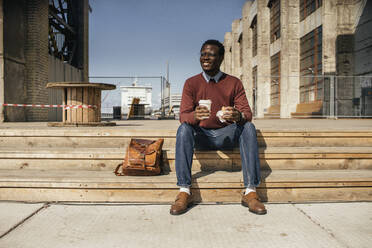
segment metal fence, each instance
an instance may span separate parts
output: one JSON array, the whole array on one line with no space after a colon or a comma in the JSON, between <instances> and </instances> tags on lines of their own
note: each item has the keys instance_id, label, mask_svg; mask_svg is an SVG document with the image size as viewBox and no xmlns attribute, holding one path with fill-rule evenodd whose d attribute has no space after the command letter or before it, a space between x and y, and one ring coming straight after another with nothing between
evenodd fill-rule
<instances>
[{"instance_id":1,"label":"metal fence","mask_svg":"<svg viewBox=\"0 0 372 248\"><path fill-rule=\"evenodd\" d=\"M309 118L372 118L372 76L345 76L324 75L320 76L308 76L288 77L278 76L262 77L258 76L253 80L253 84L246 86L247 95L254 113L256 117L294 118L298 117Z\"/></svg>"},{"instance_id":2,"label":"metal fence","mask_svg":"<svg viewBox=\"0 0 372 248\"><path fill-rule=\"evenodd\" d=\"M251 84L245 86L248 99L255 117L258 118L372 118L372 76L336 76L332 75L312 76L292 76L288 77L280 76L270 76L266 77L260 76L255 77ZM171 117L172 109L172 105L170 95L170 84L163 76L153 77L100 77L90 77L90 82L98 82L115 84L118 89L111 91L104 91L102 94L102 118L106 118L127 119L131 100L135 97L140 98L139 106L136 106L137 110L143 108L136 117L154 119Z\"/></svg>"},{"instance_id":3,"label":"metal fence","mask_svg":"<svg viewBox=\"0 0 372 248\"><path fill-rule=\"evenodd\" d=\"M144 119L155 119L166 116L170 108L170 85L166 78L162 76L93 76L89 78L91 82L107 83L116 85L116 89L109 91L103 91L101 101L101 116L105 119L128 119L133 100L133 98L138 98L140 103L133 105L133 108L137 110L130 118Z\"/></svg>"}]
</instances>

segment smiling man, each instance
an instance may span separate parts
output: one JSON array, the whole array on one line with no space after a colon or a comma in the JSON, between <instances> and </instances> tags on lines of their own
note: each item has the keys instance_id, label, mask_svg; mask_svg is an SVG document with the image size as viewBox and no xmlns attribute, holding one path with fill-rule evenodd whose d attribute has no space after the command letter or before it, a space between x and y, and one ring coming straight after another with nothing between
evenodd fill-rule
<instances>
[{"instance_id":1,"label":"smiling man","mask_svg":"<svg viewBox=\"0 0 372 248\"><path fill-rule=\"evenodd\" d=\"M186 212L193 203L191 191L191 172L194 149L211 150L224 150L239 146L244 184L246 188L242 198L242 205L248 207L251 212L258 214L266 214L266 209L257 196L256 189L260 182L260 166L258 154L258 147L255 126L251 123L252 115L242 83L239 79L220 71L220 66L224 58L224 47L218 40L208 40L201 46L200 57L200 62L203 72L186 80L183 90L180 111L180 120L181 124L177 131L176 142L176 162L177 185L181 188L170 210L171 215L178 215ZM210 102L210 106L202 105L198 101Z\"/></svg>"}]
</instances>

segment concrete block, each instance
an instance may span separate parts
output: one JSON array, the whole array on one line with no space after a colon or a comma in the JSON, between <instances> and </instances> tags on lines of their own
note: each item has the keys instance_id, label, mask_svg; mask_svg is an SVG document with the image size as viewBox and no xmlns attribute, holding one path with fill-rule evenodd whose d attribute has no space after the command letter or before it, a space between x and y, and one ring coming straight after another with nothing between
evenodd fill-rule
<instances>
[{"instance_id":1,"label":"concrete block","mask_svg":"<svg viewBox=\"0 0 372 248\"><path fill-rule=\"evenodd\" d=\"M97 206L85 205L81 206L77 205L70 206L54 205L39 214L25 225L21 226L5 237L0 240L0 247L24 248L45 247L65 248L74 247L107 247L173 247L177 246L188 247L222 248L227 247L309 247L343 247L343 243L333 237L302 212L291 205L279 205L269 204L267 215L259 216L249 213L247 209L239 205L198 205L182 216L169 216L169 205L150 205L146 206L136 205L107 205ZM355 221L353 227L361 227ZM345 216L340 211L339 216ZM365 232L360 236L365 237Z\"/></svg>"},{"instance_id":2,"label":"concrete block","mask_svg":"<svg viewBox=\"0 0 372 248\"><path fill-rule=\"evenodd\" d=\"M303 211L315 223L316 223L333 238L332 239L336 240L345 247L369 247L372 243L372 203L355 203L351 204L345 203L335 203L333 204L296 204L295 206Z\"/></svg>"},{"instance_id":3,"label":"concrete block","mask_svg":"<svg viewBox=\"0 0 372 248\"><path fill-rule=\"evenodd\" d=\"M4 202L0 202L0 236L4 234L12 228L23 221L26 218L39 209L44 205L42 204L26 204L18 203ZM2 246L0 243L0 248L5 246Z\"/></svg>"}]
</instances>

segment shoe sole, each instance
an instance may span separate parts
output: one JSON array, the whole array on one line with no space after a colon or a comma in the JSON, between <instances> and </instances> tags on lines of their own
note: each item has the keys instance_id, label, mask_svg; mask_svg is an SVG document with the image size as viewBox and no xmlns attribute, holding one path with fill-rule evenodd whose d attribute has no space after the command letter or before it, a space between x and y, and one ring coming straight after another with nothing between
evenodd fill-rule
<instances>
[{"instance_id":1,"label":"shoe sole","mask_svg":"<svg viewBox=\"0 0 372 248\"><path fill-rule=\"evenodd\" d=\"M180 215L185 213L194 205L193 203L189 203L187 206L187 208L183 210L178 212L174 212L170 211L170 214L175 216Z\"/></svg>"}]
</instances>

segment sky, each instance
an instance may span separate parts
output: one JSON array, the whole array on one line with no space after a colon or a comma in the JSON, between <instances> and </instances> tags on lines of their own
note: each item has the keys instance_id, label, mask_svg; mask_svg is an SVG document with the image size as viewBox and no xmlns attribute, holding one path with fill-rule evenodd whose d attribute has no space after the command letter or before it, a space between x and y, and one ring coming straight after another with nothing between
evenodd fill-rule
<instances>
[{"instance_id":1,"label":"sky","mask_svg":"<svg viewBox=\"0 0 372 248\"><path fill-rule=\"evenodd\" d=\"M168 60L169 64L169 78L172 93L181 93L183 85L186 79L201 72L199 61L199 53L202 43L208 39L216 39L223 42L225 33L230 32L233 20L241 18L241 13L245 0L104 0L90 0L91 9L89 24L89 76L166 76ZM140 83L153 84L153 101L158 101L158 88L160 88L160 80L154 79L139 79ZM128 85L131 80L125 79L97 79L91 78L90 82L101 82ZM104 101L118 102L118 95L111 93Z\"/></svg>"}]
</instances>

